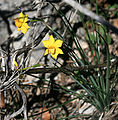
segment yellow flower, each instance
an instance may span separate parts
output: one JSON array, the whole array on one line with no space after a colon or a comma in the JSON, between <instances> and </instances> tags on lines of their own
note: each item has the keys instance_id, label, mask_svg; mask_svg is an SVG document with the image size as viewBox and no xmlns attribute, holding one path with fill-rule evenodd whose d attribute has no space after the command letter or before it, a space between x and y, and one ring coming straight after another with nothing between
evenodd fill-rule
<instances>
[{"instance_id":1,"label":"yellow flower","mask_svg":"<svg viewBox=\"0 0 118 120\"><path fill-rule=\"evenodd\" d=\"M14 64L19 71L22 70L17 68L19 68L18 64L14 59L14 62L13 60ZM19 79L21 83L23 78L23 77L22 73L20 76L19 74Z\"/></svg>"},{"instance_id":2,"label":"yellow flower","mask_svg":"<svg viewBox=\"0 0 118 120\"><path fill-rule=\"evenodd\" d=\"M20 31L21 29L21 32L25 34L26 33L28 28L30 28L26 22L27 22L28 16L28 15L23 16L22 10L20 14L19 12L19 17L13 20L15 20L15 25L17 26L17 30Z\"/></svg>"},{"instance_id":3,"label":"yellow flower","mask_svg":"<svg viewBox=\"0 0 118 120\"><path fill-rule=\"evenodd\" d=\"M44 54L44 56L50 53L53 58L57 59L58 54L64 54L63 51L58 47L61 47L63 42L64 41L59 40L59 39L55 41L55 40L52 35L49 37L49 40L42 41L45 47L47 48Z\"/></svg>"},{"instance_id":4,"label":"yellow flower","mask_svg":"<svg viewBox=\"0 0 118 120\"><path fill-rule=\"evenodd\" d=\"M16 66L17 70L19 68L18 64L15 60L13 61L15 66Z\"/></svg>"}]
</instances>

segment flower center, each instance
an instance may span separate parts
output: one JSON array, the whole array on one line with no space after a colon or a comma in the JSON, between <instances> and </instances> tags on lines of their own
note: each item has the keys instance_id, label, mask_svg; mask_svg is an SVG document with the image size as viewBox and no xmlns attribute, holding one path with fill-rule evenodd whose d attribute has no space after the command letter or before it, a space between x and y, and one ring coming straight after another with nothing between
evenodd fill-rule
<instances>
[{"instance_id":1,"label":"flower center","mask_svg":"<svg viewBox=\"0 0 118 120\"><path fill-rule=\"evenodd\" d=\"M55 47L52 46L48 48L48 49L51 54L55 54L56 50Z\"/></svg>"},{"instance_id":2,"label":"flower center","mask_svg":"<svg viewBox=\"0 0 118 120\"><path fill-rule=\"evenodd\" d=\"M22 22L17 18L15 21L16 26L19 28L22 26L23 22Z\"/></svg>"}]
</instances>

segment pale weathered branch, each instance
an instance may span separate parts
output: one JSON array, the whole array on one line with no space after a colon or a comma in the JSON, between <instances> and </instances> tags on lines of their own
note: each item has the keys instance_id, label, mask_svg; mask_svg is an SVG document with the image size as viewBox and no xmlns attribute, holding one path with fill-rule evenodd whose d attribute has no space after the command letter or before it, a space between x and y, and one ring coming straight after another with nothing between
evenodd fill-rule
<instances>
[{"instance_id":1,"label":"pale weathered branch","mask_svg":"<svg viewBox=\"0 0 118 120\"><path fill-rule=\"evenodd\" d=\"M16 88L20 93L22 97L23 103L22 107L17 111L10 115L8 115L3 119L5 120L9 120L15 117L23 112L24 114L24 120L27 120L27 99L25 94L23 90L15 83L15 86Z\"/></svg>"}]
</instances>

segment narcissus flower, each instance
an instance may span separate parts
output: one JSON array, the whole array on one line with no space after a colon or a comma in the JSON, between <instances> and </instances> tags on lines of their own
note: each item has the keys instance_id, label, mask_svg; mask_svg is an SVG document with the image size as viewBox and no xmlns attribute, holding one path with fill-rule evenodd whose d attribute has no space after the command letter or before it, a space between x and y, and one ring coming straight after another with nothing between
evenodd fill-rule
<instances>
[{"instance_id":1,"label":"narcissus flower","mask_svg":"<svg viewBox=\"0 0 118 120\"><path fill-rule=\"evenodd\" d=\"M15 66L16 66L17 70L19 68L18 64L15 60L13 61Z\"/></svg>"},{"instance_id":2,"label":"narcissus flower","mask_svg":"<svg viewBox=\"0 0 118 120\"><path fill-rule=\"evenodd\" d=\"M21 29L21 32L25 34L26 33L28 28L30 28L27 23L28 16L27 13L24 17L22 12L22 10L20 14L19 12L19 17L13 20L15 20L15 25L17 26L17 30L20 31Z\"/></svg>"},{"instance_id":3,"label":"narcissus flower","mask_svg":"<svg viewBox=\"0 0 118 120\"><path fill-rule=\"evenodd\" d=\"M58 39L58 40L55 41L55 40L52 35L51 35L48 40L42 41L45 47L47 48L44 54L44 56L50 53L53 58L57 59L58 54L64 54L63 51L58 47L61 47L63 42L63 41Z\"/></svg>"}]
</instances>

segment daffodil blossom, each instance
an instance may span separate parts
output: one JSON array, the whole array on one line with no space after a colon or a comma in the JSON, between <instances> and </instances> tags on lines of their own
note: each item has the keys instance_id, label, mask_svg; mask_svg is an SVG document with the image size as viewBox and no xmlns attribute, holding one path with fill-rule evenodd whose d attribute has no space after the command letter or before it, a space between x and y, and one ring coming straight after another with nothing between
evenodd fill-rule
<instances>
[{"instance_id":1,"label":"daffodil blossom","mask_svg":"<svg viewBox=\"0 0 118 120\"><path fill-rule=\"evenodd\" d=\"M30 28L27 23L28 16L27 13L24 17L22 12L22 10L20 14L19 12L19 17L13 20L15 20L15 25L17 26L17 30L20 31L21 29L21 32L25 34L26 33L28 28Z\"/></svg>"},{"instance_id":2,"label":"daffodil blossom","mask_svg":"<svg viewBox=\"0 0 118 120\"><path fill-rule=\"evenodd\" d=\"M19 68L18 64L15 60L13 61L15 66L16 66L17 70Z\"/></svg>"},{"instance_id":3,"label":"daffodil blossom","mask_svg":"<svg viewBox=\"0 0 118 120\"><path fill-rule=\"evenodd\" d=\"M45 51L44 56L50 53L53 58L57 59L58 54L64 54L63 51L58 47L61 47L63 42L63 41L58 39L58 40L55 41L55 40L52 35L51 35L48 40L46 40L42 41L44 45L47 49Z\"/></svg>"}]
</instances>

